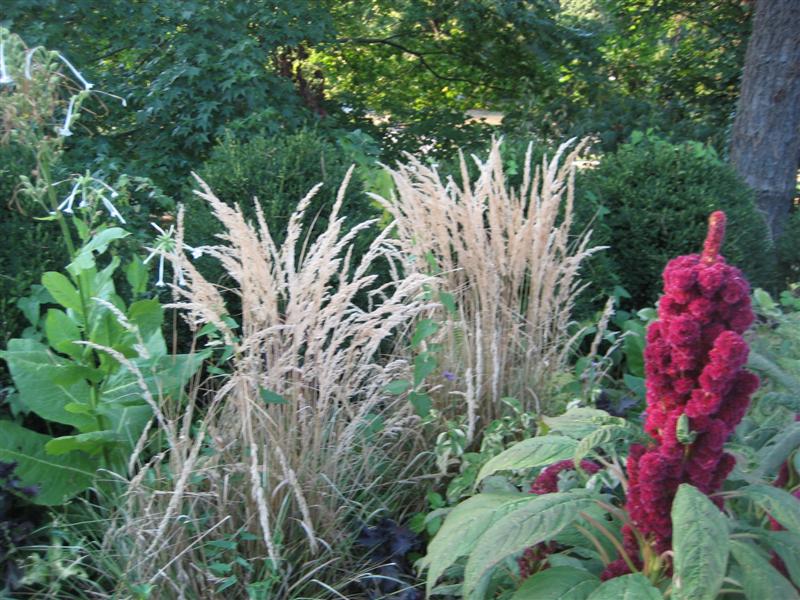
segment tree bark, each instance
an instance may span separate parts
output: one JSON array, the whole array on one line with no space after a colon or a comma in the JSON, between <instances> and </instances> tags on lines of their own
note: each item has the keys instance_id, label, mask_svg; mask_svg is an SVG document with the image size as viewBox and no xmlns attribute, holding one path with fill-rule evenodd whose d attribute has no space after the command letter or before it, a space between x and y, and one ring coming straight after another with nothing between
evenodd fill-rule
<instances>
[{"instance_id":1,"label":"tree bark","mask_svg":"<svg viewBox=\"0 0 800 600\"><path fill-rule=\"evenodd\" d=\"M797 172L800 161L800 0L756 0L752 31L746 53L739 100L731 137L730 156L731 163L747 184L755 191L757 203L765 216L773 239L779 236L790 210L796 187Z\"/></svg>"}]
</instances>

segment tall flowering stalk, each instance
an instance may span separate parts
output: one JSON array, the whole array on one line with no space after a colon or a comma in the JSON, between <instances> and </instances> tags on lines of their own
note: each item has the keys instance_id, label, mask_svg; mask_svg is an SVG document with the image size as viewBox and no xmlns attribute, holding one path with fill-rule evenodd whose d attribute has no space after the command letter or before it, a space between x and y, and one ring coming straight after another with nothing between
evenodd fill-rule
<instances>
[{"instance_id":1,"label":"tall flowering stalk","mask_svg":"<svg viewBox=\"0 0 800 600\"><path fill-rule=\"evenodd\" d=\"M753 321L748 284L739 269L727 264L719 253L725 233L725 214L718 211L710 216L708 233L702 253L678 257L668 264L663 272L664 292L658 307L658 320L648 328L645 355L647 387L647 414L645 429L655 441L650 447L633 446L628 461L629 484L626 507L634 528L625 527L625 549L648 570L663 565L659 555L671 549L672 527L670 516L672 502L680 483L689 483L710 496L719 489L735 464L734 457L723 451L723 446L746 412L751 395L759 385L758 377L744 369L749 349L741 335ZM620 561L609 566L605 576L615 576L627 570ZM644 549L640 560L638 551L640 546Z\"/></svg>"}]
</instances>

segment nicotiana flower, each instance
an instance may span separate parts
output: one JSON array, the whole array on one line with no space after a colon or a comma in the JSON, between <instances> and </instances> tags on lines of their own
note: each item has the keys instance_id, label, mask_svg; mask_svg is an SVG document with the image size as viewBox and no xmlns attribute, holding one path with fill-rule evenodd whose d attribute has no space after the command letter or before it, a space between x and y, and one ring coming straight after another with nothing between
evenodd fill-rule
<instances>
[{"instance_id":1,"label":"nicotiana flower","mask_svg":"<svg viewBox=\"0 0 800 600\"><path fill-rule=\"evenodd\" d=\"M106 195L109 192L111 199L119 197L119 193L106 183L100 179L92 176L87 173L86 175L77 177L72 189L67 197L57 206L56 210L68 214L72 214L75 199L80 191L81 200L77 208L83 208L89 205L89 201L90 197L95 197L100 200L110 217L118 219L124 225L126 222L122 215Z\"/></svg>"},{"instance_id":2,"label":"nicotiana flower","mask_svg":"<svg viewBox=\"0 0 800 600\"><path fill-rule=\"evenodd\" d=\"M73 112L76 96L72 96L70 100L65 118L64 123L57 131L58 134L62 136L67 137L72 135L70 128L71 121L73 116Z\"/></svg>"},{"instance_id":3,"label":"nicotiana flower","mask_svg":"<svg viewBox=\"0 0 800 600\"><path fill-rule=\"evenodd\" d=\"M157 286L162 287L166 285L164 278L164 273L165 255L176 252L177 244L175 237L175 228L172 224L166 231L161 227L155 223L150 224L158 233L155 244L150 253L143 262L146 264L157 255L159 259ZM202 254L202 248L193 247L183 244L183 248L189 250L192 254L193 258L199 258ZM184 275L182 269L178 268L176 274L178 278L178 285L185 285Z\"/></svg>"},{"instance_id":4,"label":"nicotiana flower","mask_svg":"<svg viewBox=\"0 0 800 600\"><path fill-rule=\"evenodd\" d=\"M8 74L5 58L5 41L0 41L0 84L6 85L14 82L13 78Z\"/></svg>"},{"instance_id":5,"label":"nicotiana flower","mask_svg":"<svg viewBox=\"0 0 800 600\"><path fill-rule=\"evenodd\" d=\"M89 83L81 74L62 54L58 53L57 55L62 62L70 69L75 76L82 84L87 91L93 88L93 84Z\"/></svg>"}]
</instances>

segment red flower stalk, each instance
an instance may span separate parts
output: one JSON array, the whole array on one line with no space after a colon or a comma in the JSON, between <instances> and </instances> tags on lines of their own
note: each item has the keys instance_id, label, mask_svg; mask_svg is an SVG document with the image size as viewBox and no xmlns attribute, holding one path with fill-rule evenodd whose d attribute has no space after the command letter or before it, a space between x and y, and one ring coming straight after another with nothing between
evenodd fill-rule
<instances>
[{"instance_id":1,"label":"red flower stalk","mask_svg":"<svg viewBox=\"0 0 800 600\"><path fill-rule=\"evenodd\" d=\"M746 412L751 394L758 388L759 378L743 369L750 350L741 335L753 321L748 284L739 269L727 264L719 253L725 230L725 214L716 211L710 216L708 235L701 254L682 256L671 261L664 270L664 294L658 304L658 320L648 328L645 355L647 414L645 429L656 441L651 447L632 447L628 462L629 486L626 507L632 523L659 555L670 549L672 533L670 513L675 494L680 483L689 483L709 495L719 490L735 463L734 458L723 451L723 446ZM626 550L639 559L634 536L626 535Z\"/></svg>"}]
</instances>

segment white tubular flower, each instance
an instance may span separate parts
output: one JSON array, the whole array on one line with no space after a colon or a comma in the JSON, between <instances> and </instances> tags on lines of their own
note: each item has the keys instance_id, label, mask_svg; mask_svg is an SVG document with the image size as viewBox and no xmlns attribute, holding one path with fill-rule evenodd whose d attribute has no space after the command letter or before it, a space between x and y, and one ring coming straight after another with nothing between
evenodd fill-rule
<instances>
[{"instance_id":1,"label":"white tubular flower","mask_svg":"<svg viewBox=\"0 0 800 600\"><path fill-rule=\"evenodd\" d=\"M56 132L60 135L65 137L73 135L70 129L70 123L73 115L73 111L75 100L75 96L72 96L69 103L67 113L65 117L64 125Z\"/></svg>"},{"instance_id":2,"label":"white tubular flower","mask_svg":"<svg viewBox=\"0 0 800 600\"><path fill-rule=\"evenodd\" d=\"M79 188L82 182L78 181L74 185L71 191L65 200L57 207L57 211L60 211L64 213L71 214L73 213L73 204Z\"/></svg>"},{"instance_id":3,"label":"white tubular flower","mask_svg":"<svg viewBox=\"0 0 800 600\"><path fill-rule=\"evenodd\" d=\"M14 81L12 77L8 74L6 66L5 59L4 49L5 41L0 41L0 84L10 84Z\"/></svg>"},{"instance_id":4,"label":"white tubular flower","mask_svg":"<svg viewBox=\"0 0 800 600\"><path fill-rule=\"evenodd\" d=\"M89 83L73 65L62 55L59 52L57 55L72 72L75 76L83 85L85 90L89 90L93 88L93 84Z\"/></svg>"},{"instance_id":5,"label":"white tubular flower","mask_svg":"<svg viewBox=\"0 0 800 600\"><path fill-rule=\"evenodd\" d=\"M43 47L38 46L31 49L26 52L24 74L26 79L28 80L32 79L31 68L32 70L32 60L34 53Z\"/></svg>"},{"instance_id":6,"label":"white tubular flower","mask_svg":"<svg viewBox=\"0 0 800 600\"><path fill-rule=\"evenodd\" d=\"M176 242L174 238L175 229L172 225L166 231L155 223L151 223L152 227L158 232L155 245L143 262L146 264L157 255L159 259L157 287L162 287L166 285L164 278L165 253L173 253L176 249ZM179 285L185 285L185 280L181 269L177 269L176 274Z\"/></svg>"},{"instance_id":7,"label":"white tubular flower","mask_svg":"<svg viewBox=\"0 0 800 600\"><path fill-rule=\"evenodd\" d=\"M120 222L120 223L124 224L127 222L125 220L116 208L106 196L100 193L100 198L109 214L113 218L117 218Z\"/></svg>"}]
</instances>

